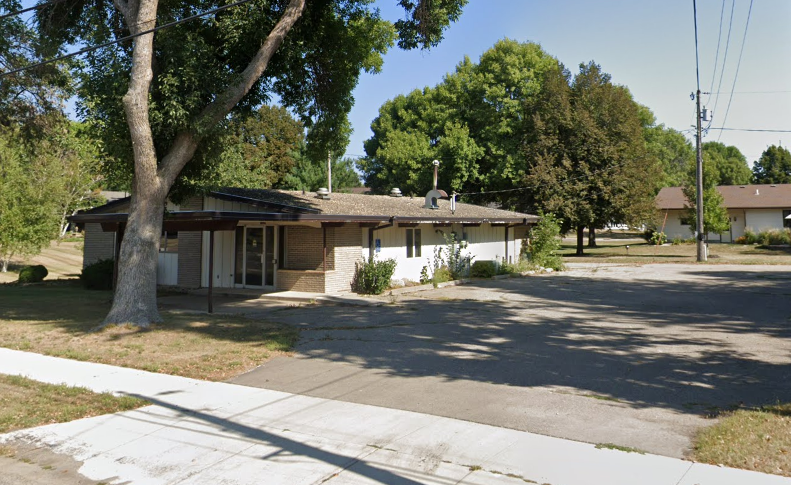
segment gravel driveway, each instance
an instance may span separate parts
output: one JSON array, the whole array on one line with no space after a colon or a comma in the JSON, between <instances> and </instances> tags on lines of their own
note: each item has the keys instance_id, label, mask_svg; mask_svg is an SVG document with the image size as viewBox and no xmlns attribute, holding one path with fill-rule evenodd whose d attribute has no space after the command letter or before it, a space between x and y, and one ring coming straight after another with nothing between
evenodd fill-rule
<instances>
[{"instance_id":1,"label":"gravel driveway","mask_svg":"<svg viewBox=\"0 0 791 485\"><path fill-rule=\"evenodd\" d=\"M712 423L711 415L733 406L751 406L791 400L791 266L667 265L628 266L599 264L573 266L569 271L550 275L489 281L402 296L383 307L317 306L284 309L263 315L304 329L294 357L278 358L234 380L238 383L308 395L428 413L595 443L612 443L679 458L689 450L695 430Z\"/></svg>"}]
</instances>

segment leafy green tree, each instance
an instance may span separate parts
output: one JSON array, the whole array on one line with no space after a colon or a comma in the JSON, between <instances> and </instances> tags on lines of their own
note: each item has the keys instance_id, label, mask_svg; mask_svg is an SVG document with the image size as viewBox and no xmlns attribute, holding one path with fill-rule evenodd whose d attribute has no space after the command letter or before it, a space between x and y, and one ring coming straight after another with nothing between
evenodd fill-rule
<instances>
[{"instance_id":1,"label":"leafy green tree","mask_svg":"<svg viewBox=\"0 0 791 485\"><path fill-rule=\"evenodd\" d=\"M222 141L226 148L220 156L219 166L211 185L251 188L268 188L280 185L292 172L299 158L299 151L304 144L304 128L302 123L294 118L284 107L264 105L250 115L233 117L230 122L229 133Z\"/></svg>"},{"instance_id":2,"label":"leafy green tree","mask_svg":"<svg viewBox=\"0 0 791 485\"><path fill-rule=\"evenodd\" d=\"M663 176L659 187L675 187L682 186L685 182L689 168L695 161L695 150L692 144L682 133L663 124L657 124L654 116L647 107L641 107L643 123L643 135L646 145L646 149L649 155L655 157L661 165Z\"/></svg>"},{"instance_id":3,"label":"leafy green tree","mask_svg":"<svg viewBox=\"0 0 791 485\"><path fill-rule=\"evenodd\" d=\"M0 131L0 271L7 272L9 260L15 257L28 257L36 254L57 236L58 224L58 204L52 193L54 187L52 166L32 157L22 149L21 136L18 132L3 127Z\"/></svg>"},{"instance_id":4,"label":"leafy green tree","mask_svg":"<svg viewBox=\"0 0 791 485\"><path fill-rule=\"evenodd\" d=\"M786 184L791 183L791 152L787 149L781 146L772 145L763 152L759 160L754 163L753 168L753 174L754 182L758 184Z\"/></svg>"},{"instance_id":5,"label":"leafy green tree","mask_svg":"<svg viewBox=\"0 0 791 485\"><path fill-rule=\"evenodd\" d=\"M710 233L720 234L728 230L730 226L730 220L727 210L723 205L724 199L717 189L718 182L720 178L718 163L722 160L717 160L718 154L710 152L703 155L703 231L706 235ZM683 192L689 204L686 210L687 216L691 222L690 229L694 233L697 227L697 199L695 166L691 166L688 175Z\"/></svg>"},{"instance_id":6,"label":"leafy green tree","mask_svg":"<svg viewBox=\"0 0 791 485\"><path fill-rule=\"evenodd\" d=\"M523 197L525 203L555 214L563 220L563 230L575 229L577 233L577 255L583 254L583 232L585 227L595 228L611 222L635 225L648 220L654 212L654 195L661 177L661 169L656 158L646 153L640 110L625 87L612 84L609 76L595 62L580 65L580 71L569 84L570 74L565 70L558 70L546 79L544 92L526 111L533 114L528 119L524 142L525 158L528 164L524 184L533 188L532 193Z\"/></svg>"},{"instance_id":7,"label":"leafy green tree","mask_svg":"<svg viewBox=\"0 0 791 485\"><path fill-rule=\"evenodd\" d=\"M709 163L713 163L716 168L717 178L715 185L744 185L750 183L752 176L750 168L744 155L734 146L727 146L718 142L707 142L702 144L702 150L705 156L709 156Z\"/></svg>"},{"instance_id":8,"label":"leafy green tree","mask_svg":"<svg viewBox=\"0 0 791 485\"><path fill-rule=\"evenodd\" d=\"M367 156L358 163L368 187L377 193L387 193L393 187L399 187L404 193L423 194L430 189L433 175L432 160L440 159L439 177L442 188L449 191L468 192L511 186L523 176L519 143L525 116L522 103L540 93L543 73L557 67L557 60L544 52L538 44L526 43L506 39L498 42L481 56L477 64L466 58L440 84L397 97L385 103L371 126L374 135L364 145Z\"/></svg>"},{"instance_id":9,"label":"leafy green tree","mask_svg":"<svg viewBox=\"0 0 791 485\"><path fill-rule=\"evenodd\" d=\"M313 161L308 158L307 154L303 154L298 160L292 172L286 176L283 183L280 187L287 190L296 190L315 191L322 187L327 187L327 178L326 161L320 162ZM332 191L337 192L342 192L347 189L361 186L359 177L354 169L354 160L347 158L335 158L332 162Z\"/></svg>"},{"instance_id":10,"label":"leafy green tree","mask_svg":"<svg viewBox=\"0 0 791 485\"><path fill-rule=\"evenodd\" d=\"M93 120L112 158L112 179L126 180L132 192L129 216L119 260L118 286L106 322L145 326L161 320L156 305L156 264L165 200L183 181L195 184L216 168L229 113L248 113L276 95L287 108L293 109L316 137L308 142L321 145L321 152L340 143L348 127L347 115L353 103L352 92L362 71L379 72L383 54L397 38L402 48L429 47L439 43L444 29L458 17L467 0L399 0L407 16L395 25L381 19L369 0L258 0L153 33L142 34L146 29L227 3L221 2L134 0L101 1L97 2L57 2L37 11L43 35L60 44L83 42L94 45L130 34L138 35L133 41L110 45L88 54L81 75L81 114Z\"/></svg>"},{"instance_id":11,"label":"leafy green tree","mask_svg":"<svg viewBox=\"0 0 791 485\"><path fill-rule=\"evenodd\" d=\"M0 81L0 126L22 126L22 135L30 135L30 131L39 136L41 129L50 126L46 123L53 120L45 115L60 111L62 102L73 92L71 80L67 68L70 64L66 62L50 64L4 76ZM35 63L52 54L53 50L47 48L48 42L39 36L22 14L0 19L0 65L5 72ZM23 8L22 2L15 0L0 0L0 12L13 12Z\"/></svg>"}]
</instances>

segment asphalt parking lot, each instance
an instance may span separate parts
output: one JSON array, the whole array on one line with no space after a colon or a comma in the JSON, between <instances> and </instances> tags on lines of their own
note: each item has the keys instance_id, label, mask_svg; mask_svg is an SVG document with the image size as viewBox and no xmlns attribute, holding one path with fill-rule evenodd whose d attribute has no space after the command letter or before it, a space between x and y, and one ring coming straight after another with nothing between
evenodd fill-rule
<instances>
[{"instance_id":1,"label":"asphalt parking lot","mask_svg":"<svg viewBox=\"0 0 791 485\"><path fill-rule=\"evenodd\" d=\"M259 316L299 326L303 333L294 356L277 358L233 381L241 384L307 395L433 414L594 443L612 443L679 458L688 451L695 431L712 423L712 417L724 409L791 401L791 266L669 265L624 266L600 264L577 265L564 273L475 283L395 297L380 307L336 306L262 308Z\"/></svg>"}]
</instances>

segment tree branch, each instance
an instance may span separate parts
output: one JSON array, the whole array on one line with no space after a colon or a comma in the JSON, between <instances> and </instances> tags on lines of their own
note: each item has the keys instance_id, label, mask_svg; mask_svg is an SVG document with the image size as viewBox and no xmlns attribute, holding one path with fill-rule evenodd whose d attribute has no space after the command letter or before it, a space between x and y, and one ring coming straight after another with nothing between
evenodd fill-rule
<instances>
[{"instance_id":1,"label":"tree branch","mask_svg":"<svg viewBox=\"0 0 791 485\"><path fill-rule=\"evenodd\" d=\"M199 114L194 123L192 129L183 131L178 134L168 153L162 160L158 173L161 183L166 187L170 187L180 172L196 151L201 131L216 124L226 116L231 110L250 90L255 83L264 73L272 57L304 11L306 0L290 0L289 5L256 54L241 74L238 81L227 87L225 91L221 93Z\"/></svg>"}]
</instances>

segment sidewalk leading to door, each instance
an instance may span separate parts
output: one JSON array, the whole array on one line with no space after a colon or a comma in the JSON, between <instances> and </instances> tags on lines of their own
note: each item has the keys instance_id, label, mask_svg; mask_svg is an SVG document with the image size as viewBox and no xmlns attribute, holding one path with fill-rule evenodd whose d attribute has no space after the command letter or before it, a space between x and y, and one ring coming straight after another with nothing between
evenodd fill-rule
<instances>
[{"instance_id":1,"label":"sidewalk leading to door","mask_svg":"<svg viewBox=\"0 0 791 485\"><path fill-rule=\"evenodd\" d=\"M84 386L93 390L143 396L154 405L132 411L25 430L0 436L0 443L19 441L35 443L69 455L83 463L80 472L90 478L114 483L157 484L189 483L194 484L318 484L521 484L533 482L556 485L601 484L686 485L790 485L791 479L775 476L693 463L666 457L596 449L593 445L429 415L198 380L0 349L0 373L23 375L45 382Z\"/></svg>"}]
</instances>

